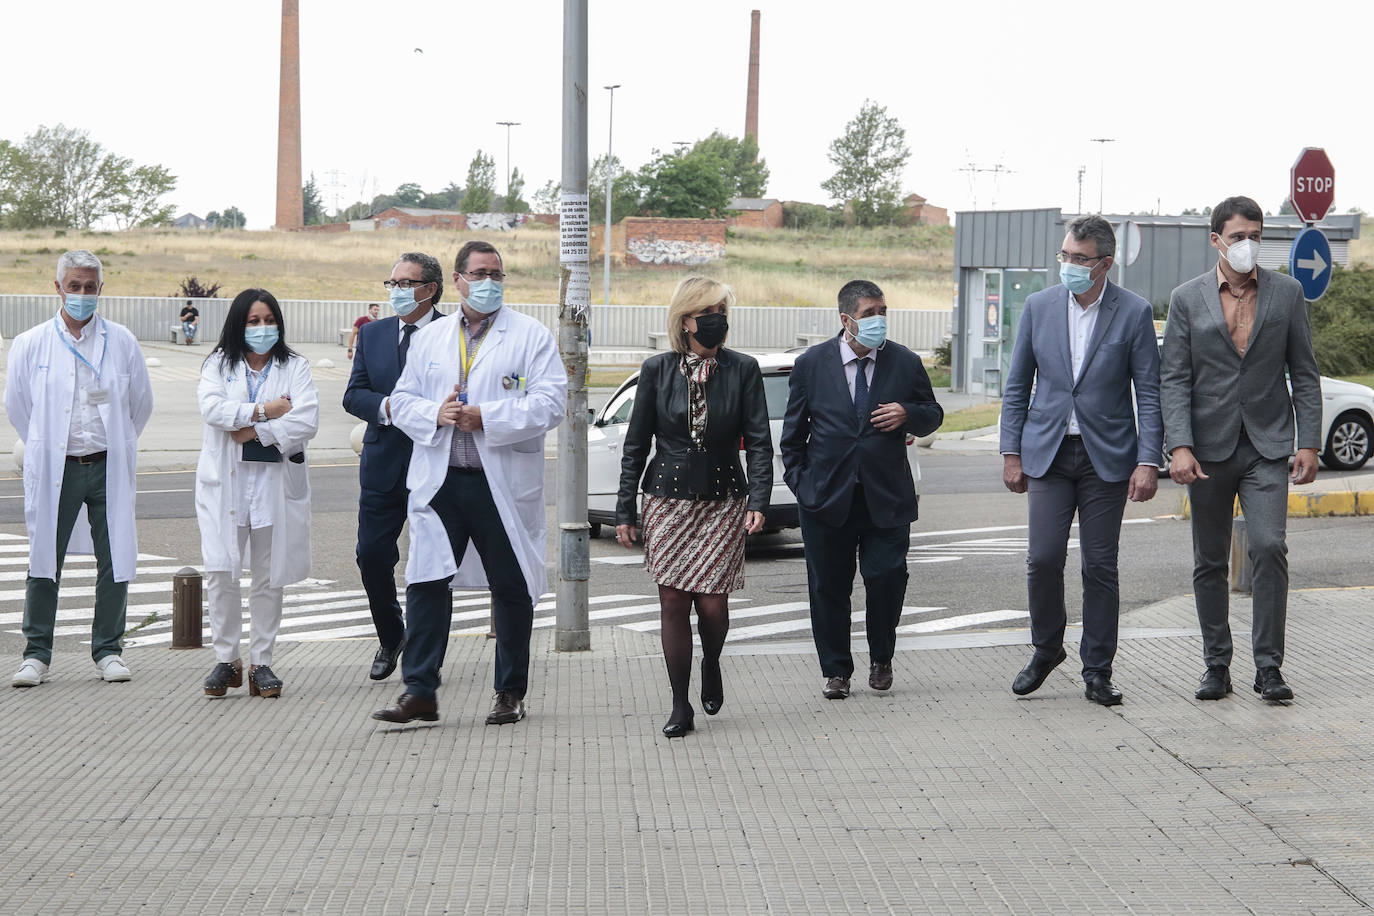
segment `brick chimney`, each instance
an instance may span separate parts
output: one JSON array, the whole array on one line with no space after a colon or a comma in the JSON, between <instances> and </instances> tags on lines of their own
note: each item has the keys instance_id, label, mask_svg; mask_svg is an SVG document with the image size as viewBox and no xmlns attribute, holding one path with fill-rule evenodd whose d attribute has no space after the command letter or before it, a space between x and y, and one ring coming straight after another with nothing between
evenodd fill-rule
<instances>
[{"instance_id":1,"label":"brick chimney","mask_svg":"<svg viewBox=\"0 0 1374 916\"><path fill-rule=\"evenodd\" d=\"M299 0L282 0L282 15L277 173L276 229L299 229L303 227L299 58Z\"/></svg>"},{"instance_id":2,"label":"brick chimney","mask_svg":"<svg viewBox=\"0 0 1374 916\"><path fill-rule=\"evenodd\" d=\"M758 134L759 51L760 47L760 10L752 10L751 15L751 28L745 124L744 137L753 136L757 142Z\"/></svg>"}]
</instances>

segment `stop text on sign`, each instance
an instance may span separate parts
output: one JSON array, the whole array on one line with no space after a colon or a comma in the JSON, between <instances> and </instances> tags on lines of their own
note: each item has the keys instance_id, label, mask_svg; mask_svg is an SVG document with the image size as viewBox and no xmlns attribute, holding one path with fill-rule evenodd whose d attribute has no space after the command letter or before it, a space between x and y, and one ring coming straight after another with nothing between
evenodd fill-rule
<instances>
[{"instance_id":1,"label":"stop text on sign","mask_svg":"<svg viewBox=\"0 0 1374 916\"><path fill-rule=\"evenodd\" d=\"M1334 178L1330 176L1299 176L1294 179L1295 188L1298 193L1323 193L1332 192L1334 185Z\"/></svg>"}]
</instances>

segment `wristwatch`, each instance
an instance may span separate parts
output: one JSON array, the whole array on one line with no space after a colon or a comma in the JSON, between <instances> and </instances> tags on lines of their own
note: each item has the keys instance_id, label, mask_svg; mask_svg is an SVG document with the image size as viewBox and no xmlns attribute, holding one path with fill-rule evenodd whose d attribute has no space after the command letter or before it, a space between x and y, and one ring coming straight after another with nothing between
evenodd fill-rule
<instances>
[{"instance_id":1,"label":"wristwatch","mask_svg":"<svg viewBox=\"0 0 1374 916\"><path fill-rule=\"evenodd\" d=\"M266 412L265 405L260 403L257 406L257 418L258 422L266 422L268 419Z\"/></svg>"}]
</instances>

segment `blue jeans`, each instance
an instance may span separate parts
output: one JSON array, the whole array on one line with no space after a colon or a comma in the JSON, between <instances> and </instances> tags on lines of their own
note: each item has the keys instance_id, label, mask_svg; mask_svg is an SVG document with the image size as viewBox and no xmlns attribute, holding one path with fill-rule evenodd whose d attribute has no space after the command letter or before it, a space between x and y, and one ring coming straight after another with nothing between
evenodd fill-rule
<instances>
[{"instance_id":1,"label":"blue jeans","mask_svg":"<svg viewBox=\"0 0 1374 916\"><path fill-rule=\"evenodd\" d=\"M188 341L194 340L198 325L186 322L182 322L182 329Z\"/></svg>"}]
</instances>

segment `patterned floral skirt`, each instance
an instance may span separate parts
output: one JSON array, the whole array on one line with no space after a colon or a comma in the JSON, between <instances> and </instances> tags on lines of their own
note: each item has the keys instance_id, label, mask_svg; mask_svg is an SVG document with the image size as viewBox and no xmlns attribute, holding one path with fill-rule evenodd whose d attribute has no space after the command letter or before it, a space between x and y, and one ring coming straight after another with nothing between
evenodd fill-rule
<instances>
[{"instance_id":1,"label":"patterned floral skirt","mask_svg":"<svg viewBox=\"0 0 1374 916\"><path fill-rule=\"evenodd\" d=\"M645 548L645 568L657 584L695 593L716 594L731 592L743 588L746 500L742 497L719 500L690 500L645 494L642 502L641 525Z\"/></svg>"}]
</instances>

